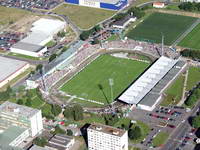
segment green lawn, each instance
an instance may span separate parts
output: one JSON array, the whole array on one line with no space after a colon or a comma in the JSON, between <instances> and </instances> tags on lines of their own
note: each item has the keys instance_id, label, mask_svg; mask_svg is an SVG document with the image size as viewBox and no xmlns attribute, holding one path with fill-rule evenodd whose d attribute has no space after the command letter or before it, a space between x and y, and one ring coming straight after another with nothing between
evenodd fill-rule
<instances>
[{"instance_id":1,"label":"green lawn","mask_svg":"<svg viewBox=\"0 0 200 150\"><path fill-rule=\"evenodd\" d=\"M15 56L19 58L27 59L34 60L42 60L43 58L38 57L34 57L26 55L14 53L11 52L7 54L10 56Z\"/></svg>"},{"instance_id":2,"label":"green lawn","mask_svg":"<svg viewBox=\"0 0 200 150\"><path fill-rule=\"evenodd\" d=\"M167 106L171 104L177 104L181 99L183 90L184 82L185 77L182 75L178 77L174 83L172 83L172 84L165 92L166 96L164 100L162 101L161 105L163 106Z\"/></svg>"},{"instance_id":3,"label":"green lawn","mask_svg":"<svg viewBox=\"0 0 200 150\"><path fill-rule=\"evenodd\" d=\"M64 4L54 10L55 13L65 15L69 17L76 25L82 29L87 29L92 27L98 23L112 16L117 12L113 11L102 9L87 7L75 5L65 4Z\"/></svg>"},{"instance_id":4,"label":"green lawn","mask_svg":"<svg viewBox=\"0 0 200 150\"><path fill-rule=\"evenodd\" d=\"M56 42L52 40L53 41L49 41L45 46L50 47L52 47L56 45Z\"/></svg>"},{"instance_id":5,"label":"green lawn","mask_svg":"<svg viewBox=\"0 0 200 150\"><path fill-rule=\"evenodd\" d=\"M132 81L133 81L147 68L149 64L142 62L130 60L128 59L118 58L108 55L102 55L94 61L72 79L66 83L61 87L61 90L72 95L76 95L76 96L101 102L107 105L108 103L112 102L111 97L111 92L108 79L111 78L114 80L113 94L115 99L123 90L125 90L128 86ZM102 90L100 90L99 85L99 83L102 87Z\"/></svg>"},{"instance_id":6,"label":"green lawn","mask_svg":"<svg viewBox=\"0 0 200 150\"><path fill-rule=\"evenodd\" d=\"M48 116L52 115L53 116L52 112L51 111L51 105L46 103L45 105L41 107L42 113L43 114L46 116Z\"/></svg>"},{"instance_id":7,"label":"green lawn","mask_svg":"<svg viewBox=\"0 0 200 150\"><path fill-rule=\"evenodd\" d=\"M24 17L25 17L31 16L32 12L31 14L29 11L27 11L20 9L14 8L10 8L2 6L0 6L0 25L5 25L12 24L21 19Z\"/></svg>"},{"instance_id":8,"label":"green lawn","mask_svg":"<svg viewBox=\"0 0 200 150\"><path fill-rule=\"evenodd\" d=\"M153 144L153 146L158 147L163 145L163 143L164 145L167 140L169 136L169 134L165 132L161 132L157 134L155 138L154 138L152 142Z\"/></svg>"},{"instance_id":9,"label":"green lawn","mask_svg":"<svg viewBox=\"0 0 200 150\"><path fill-rule=\"evenodd\" d=\"M76 98L71 101L74 103L75 103L79 104L84 107L101 107L104 106L96 103L94 103L90 102L81 100L77 98Z\"/></svg>"},{"instance_id":10,"label":"green lawn","mask_svg":"<svg viewBox=\"0 0 200 150\"><path fill-rule=\"evenodd\" d=\"M161 43L161 37L163 33L165 39L164 44L169 45L170 45L186 30L195 22L197 18L190 17L177 15L168 14L160 13L154 13L151 15L141 23L134 29L130 30L127 34L128 37L132 39L139 40L143 40L157 43Z\"/></svg>"},{"instance_id":11,"label":"green lawn","mask_svg":"<svg viewBox=\"0 0 200 150\"><path fill-rule=\"evenodd\" d=\"M199 39L200 35L200 24L198 24L183 40L177 45L188 48L196 49L200 50L200 37Z\"/></svg>"},{"instance_id":12,"label":"green lawn","mask_svg":"<svg viewBox=\"0 0 200 150\"><path fill-rule=\"evenodd\" d=\"M200 68L196 67L190 67L189 70L188 75L187 86L186 90L190 90L198 83L196 82L200 82Z\"/></svg>"}]
</instances>

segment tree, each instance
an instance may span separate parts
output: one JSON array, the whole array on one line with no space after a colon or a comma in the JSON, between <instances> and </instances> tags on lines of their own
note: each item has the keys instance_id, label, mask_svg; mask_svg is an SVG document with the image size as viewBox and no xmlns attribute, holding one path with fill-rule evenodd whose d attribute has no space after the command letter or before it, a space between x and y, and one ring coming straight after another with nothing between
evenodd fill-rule
<instances>
[{"instance_id":1,"label":"tree","mask_svg":"<svg viewBox=\"0 0 200 150\"><path fill-rule=\"evenodd\" d=\"M25 104L24 103L22 99L18 99L17 102L17 104L21 105Z\"/></svg>"},{"instance_id":2,"label":"tree","mask_svg":"<svg viewBox=\"0 0 200 150\"><path fill-rule=\"evenodd\" d=\"M66 33L64 32L58 32L57 35L59 37L64 37Z\"/></svg>"},{"instance_id":3,"label":"tree","mask_svg":"<svg viewBox=\"0 0 200 150\"><path fill-rule=\"evenodd\" d=\"M42 64L38 64L36 67L36 71L38 71L42 70L43 66Z\"/></svg>"},{"instance_id":4,"label":"tree","mask_svg":"<svg viewBox=\"0 0 200 150\"><path fill-rule=\"evenodd\" d=\"M192 120L192 126L195 128L199 128L200 126L200 116L195 116Z\"/></svg>"},{"instance_id":5,"label":"tree","mask_svg":"<svg viewBox=\"0 0 200 150\"><path fill-rule=\"evenodd\" d=\"M25 105L29 107L33 106L32 105L32 103L31 99L28 98L26 101Z\"/></svg>"},{"instance_id":6,"label":"tree","mask_svg":"<svg viewBox=\"0 0 200 150\"><path fill-rule=\"evenodd\" d=\"M83 120L83 108L79 105L78 104L73 107L74 111L74 120L76 121Z\"/></svg>"},{"instance_id":7,"label":"tree","mask_svg":"<svg viewBox=\"0 0 200 150\"><path fill-rule=\"evenodd\" d=\"M59 105L55 104L53 106L52 104L51 112L55 115L53 116L58 116L62 111L62 109Z\"/></svg>"},{"instance_id":8,"label":"tree","mask_svg":"<svg viewBox=\"0 0 200 150\"><path fill-rule=\"evenodd\" d=\"M65 118L70 119L72 119L76 121L83 120L83 108L79 105L77 104L72 107L70 107L66 108L64 112L63 113L65 117Z\"/></svg>"},{"instance_id":9,"label":"tree","mask_svg":"<svg viewBox=\"0 0 200 150\"><path fill-rule=\"evenodd\" d=\"M69 107L65 109L63 113L65 117L65 118L69 119L73 119L74 118L73 113L74 115L73 110L71 107Z\"/></svg>"},{"instance_id":10,"label":"tree","mask_svg":"<svg viewBox=\"0 0 200 150\"><path fill-rule=\"evenodd\" d=\"M73 136L73 134L72 130L68 129L67 130L67 135L69 136Z\"/></svg>"},{"instance_id":11,"label":"tree","mask_svg":"<svg viewBox=\"0 0 200 150\"><path fill-rule=\"evenodd\" d=\"M34 139L33 142L34 144L39 146L43 147L48 143L46 139L43 137L38 137Z\"/></svg>"},{"instance_id":12,"label":"tree","mask_svg":"<svg viewBox=\"0 0 200 150\"><path fill-rule=\"evenodd\" d=\"M141 135L141 131L140 127L136 126L135 128L131 129L129 129L128 133L128 137L133 140L135 140L141 137L142 133Z\"/></svg>"},{"instance_id":13,"label":"tree","mask_svg":"<svg viewBox=\"0 0 200 150\"><path fill-rule=\"evenodd\" d=\"M63 129L62 130L58 124L55 128L55 132L54 130L53 134L65 134L66 133Z\"/></svg>"},{"instance_id":14,"label":"tree","mask_svg":"<svg viewBox=\"0 0 200 150\"><path fill-rule=\"evenodd\" d=\"M94 39L92 42L93 45L98 44L101 42L97 39Z\"/></svg>"},{"instance_id":15,"label":"tree","mask_svg":"<svg viewBox=\"0 0 200 150\"><path fill-rule=\"evenodd\" d=\"M57 56L57 54L52 54L49 59L49 62L53 61Z\"/></svg>"},{"instance_id":16,"label":"tree","mask_svg":"<svg viewBox=\"0 0 200 150\"><path fill-rule=\"evenodd\" d=\"M80 35L80 39L86 41L84 40L88 39L91 33L90 31L83 31Z\"/></svg>"}]
</instances>

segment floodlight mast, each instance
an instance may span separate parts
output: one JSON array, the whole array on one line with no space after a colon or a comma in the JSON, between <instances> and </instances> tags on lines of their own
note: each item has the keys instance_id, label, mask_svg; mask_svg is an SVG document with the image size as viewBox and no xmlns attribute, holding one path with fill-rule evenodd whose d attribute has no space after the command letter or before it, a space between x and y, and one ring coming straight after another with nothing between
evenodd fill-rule
<instances>
[{"instance_id":1,"label":"floodlight mast","mask_svg":"<svg viewBox=\"0 0 200 150\"><path fill-rule=\"evenodd\" d=\"M113 101L113 90L114 82L113 78L109 78L109 83L111 90L111 101Z\"/></svg>"},{"instance_id":2,"label":"floodlight mast","mask_svg":"<svg viewBox=\"0 0 200 150\"><path fill-rule=\"evenodd\" d=\"M163 33L161 33L162 37L162 46L161 51L162 49L162 54L160 55L164 56L164 37Z\"/></svg>"}]
</instances>

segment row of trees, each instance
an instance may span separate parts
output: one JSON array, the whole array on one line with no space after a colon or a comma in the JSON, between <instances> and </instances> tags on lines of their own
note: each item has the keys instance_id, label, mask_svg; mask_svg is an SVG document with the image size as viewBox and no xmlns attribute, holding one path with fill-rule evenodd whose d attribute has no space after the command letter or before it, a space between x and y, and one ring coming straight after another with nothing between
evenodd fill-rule
<instances>
[{"instance_id":1,"label":"row of trees","mask_svg":"<svg viewBox=\"0 0 200 150\"><path fill-rule=\"evenodd\" d=\"M190 2L183 2L185 3L181 3L178 7L179 7L179 9L187 11L200 11L200 3Z\"/></svg>"},{"instance_id":2,"label":"row of trees","mask_svg":"<svg viewBox=\"0 0 200 150\"><path fill-rule=\"evenodd\" d=\"M194 106L194 105L198 100L199 98L200 100L200 85L198 85L197 88L194 89L189 96L185 102L186 105L192 107L190 106Z\"/></svg>"},{"instance_id":3,"label":"row of trees","mask_svg":"<svg viewBox=\"0 0 200 150\"><path fill-rule=\"evenodd\" d=\"M1 92L0 93L0 101L4 101L10 98L12 94L12 90L10 86L8 86L6 90Z\"/></svg>"},{"instance_id":4,"label":"row of trees","mask_svg":"<svg viewBox=\"0 0 200 150\"><path fill-rule=\"evenodd\" d=\"M89 30L85 31L84 31L80 34L80 38L81 40L85 40L89 38L90 36L91 35L95 33L95 32L99 32L101 29L102 28L98 25Z\"/></svg>"},{"instance_id":5,"label":"row of trees","mask_svg":"<svg viewBox=\"0 0 200 150\"><path fill-rule=\"evenodd\" d=\"M83 115L83 108L79 105L77 104L72 107L69 107L65 109L63 113L65 117L65 118L75 120L76 121L83 120L84 116Z\"/></svg>"},{"instance_id":6,"label":"row of trees","mask_svg":"<svg viewBox=\"0 0 200 150\"><path fill-rule=\"evenodd\" d=\"M191 58L195 60L198 59L200 59L200 51L198 50L184 49L186 50L181 51L180 53L182 56Z\"/></svg>"},{"instance_id":7,"label":"row of trees","mask_svg":"<svg viewBox=\"0 0 200 150\"><path fill-rule=\"evenodd\" d=\"M135 140L139 139L142 135L142 133L140 127L136 126L135 127L128 130L128 136L131 140Z\"/></svg>"}]
</instances>

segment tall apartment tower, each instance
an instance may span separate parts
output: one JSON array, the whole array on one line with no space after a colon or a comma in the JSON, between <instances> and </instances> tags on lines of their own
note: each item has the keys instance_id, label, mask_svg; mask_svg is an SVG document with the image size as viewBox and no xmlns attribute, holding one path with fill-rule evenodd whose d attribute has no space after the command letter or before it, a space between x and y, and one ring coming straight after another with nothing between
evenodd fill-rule
<instances>
[{"instance_id":1,"label":"tall apartment tower","mask_svg":"<svg viewBox=\"0 0 200 150\"><path fill-rule=\"evenodd\" d=\"M100 124L91 124L87 130L88 142L88 150L128 150L128 136L127 131L109 126L104 125Z\"/></svg>"}]
</instances>

